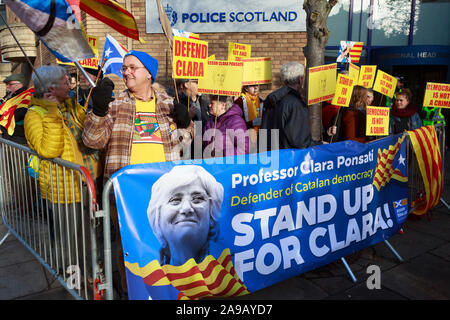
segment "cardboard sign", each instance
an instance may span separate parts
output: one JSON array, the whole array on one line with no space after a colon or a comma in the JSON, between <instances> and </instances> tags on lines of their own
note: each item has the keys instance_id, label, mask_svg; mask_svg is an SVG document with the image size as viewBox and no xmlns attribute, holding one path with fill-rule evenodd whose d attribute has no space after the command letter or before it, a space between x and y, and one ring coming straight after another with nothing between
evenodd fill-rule
<instances>
[{"instance_id":1,"label":"cardboard sign","mask_svg":"<svg viewBox=\"0 0 450 320\"><path fill-rule=\"evenodd\" d=\"M354 84L356 83L355 80L348 76L343 75L339 74L337 80L335 94L332 100L331 104L339 106L348 107L352 95L353 89Z\"/></svg>"},{"instance_id":2,"label":"cardboard sign","mask_svg":"<svg viewBox=\"0 0 450 320\"><path fill-rule=\"evenodd\" d=\"M355 84L358 83L359 75L360 71L360 67L351 63L349 63L349 67L348 70L349 74L348 75L355 80Z\"/></svg>"},{"instance_id":3,"label":"cardboard sign","mask_svg":"<svg viewBox=\"0 0 450 320\"><path fill-rule=\"evenodd\" d=\"M206 76L208 56L208 43L204 41L193 39L174 36L173 55L173 70L172 77L175 79L179 78L190 79L198 79L205 78Z\"/></svg>"},{"instance_id":4,"label":"cardboard sign","mask_svg":"<svg viewBox=\"0 0 450 320\"><path fill-rule=\"evenodd\" d=\"M228 60L231 61L240 61L243 59L247 59L251 57L251 46L252 45L229 42L228 53Z\"/></svg>"},{"instance_id":5,"label":"cardboard sign","mask_svg":"<svg viewBox=\"0 0 450 320\"><path fill-rule=\"evenodd\" d=\"M426 89L425 93L423 106L428 107L437 107L450 108L450 84L438 83L434 83L428 82L426 85Z\"/></svg>"},{"instance_id":6,"label":"cardboard sign","mask_svg":"<svg viewBox=\"0 0 450 320\"><path fill-rule=\"evenodd\" d=\"M242 59L243 65L243 72L242 85L260 84L264 84L271 83L272 79L272 63L271 58L252 58L248 59Z\"/></svg>"},{"instance_id":7,"label":"cardboard sign","mask_svg":"<svg viewBox=\"0 0 450 320\"><path fill-rule=\"evenodd\" d=\"M376 78L374 83L373 90L381 93L391 98L393 97L397 84L397 79L394 77L386 73L381 70L378 70Z\"/></svg>"},{"instance_id":8,"label":"cardboard sign","mask_svg":"<svg viewBox=\"0 0 450 320\"><path fill-rule=\"evenodd\" d=\"M97 69L99 67L98 50L98 37L89 35L87 35L88 43L95 55L95 57L91 58L89 58L79 61L80 65L85 68ZM56 59L57 63L59 64L75 66L76 65L72 62L68 62L70 63L63 62L58 59Z\"/></svg>"},{"instance_id":9,"label":"cardboard sign","mask_svg":"<svg viewBox=\"0 0 450 320\"><path fill-rule=\"evenodd\" d=\"M385 136L389 135L389 108L385 107L379 107L367 106L366 111L366 136Z\"/></svg>"},{"instance_id":10,"label":"cardboard sign","mask_svg":"<svg viewBox=\"0 0 450 320\"><path fill-rule=\"evenodd\" d=\"M319 66L317 67L309 68L308 93L308 105L309 105L324 101L331 99L335 93L336 86L337 64L333 62L333 64Z\"/></svg>"},{"instance_id":11,"label":"cardboard sign","mask_svg":"<svg viewBox=\"0 0 450 320\"><path fill-rule=\"evenodd\" d=\"M205 78L199 79L198 86L198 92L208 94L232 96L237 96L241 93L241 88L243 69L243 62L234 61L212 60L208 60L208 69Z\"/></svg>"},{"instance_id":12,"label":"cardboard sign","mask_svg":"<svg viewBox=\"0 0 450 320\"><path fill-rule=\"evenodd\" d=\"M365 65L361 67L358 81L358 85L362 86L366 88L372 88L375 77L375 75L377 67L376 65Z\"/></svg>"}]
</instances>

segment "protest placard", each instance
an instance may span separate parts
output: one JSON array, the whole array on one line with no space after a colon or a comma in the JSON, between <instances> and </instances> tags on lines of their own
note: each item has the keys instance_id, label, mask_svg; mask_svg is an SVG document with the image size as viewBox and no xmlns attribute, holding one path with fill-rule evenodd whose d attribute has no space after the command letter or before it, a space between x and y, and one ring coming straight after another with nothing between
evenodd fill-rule
<instances>
[{"instance_id":1,"label":"protest placard","mask_svg":"<svg viewBox=\"0 0 450 320\"><path fill-rule=\"evenodd\" d=\"M358 83L360 70L360 67L351 63L349 63L348 74L349 76L355 80L355 84Z\"/></svg>"},{"instance_id":2,"label":"protest placard","mask_svg":"<svg viewBox=\"0 0 450 320\"><path fill-rule=\"evenodd\" d=\"M435 107L450 108L450 84L440 83L436 83L428 82L426 85L426 89L425 93L423 106L428 107Z\"/></svg>"},{"instance_id":3,"label":"protest placard","mask_svg":"<svg viewBox=\"0 0 450 320\"><path fill-rule=\"evenodd\" d=\"M352 95L353 89L354 83L355 85L355 80L348 76L342 75L343 74L338 74L338 78L337 80L335 94L332 100L331 104L339 106L348 107Z\"/></svg>"},{"instance_id":4,"label":"protest placard","mask_svg":"<svg viewBox=\"0 0 450 320\"><path fill-rule=\"evenodd\" d=\"M376 65L365 65L361 67L358 81L358 85L362 86L366 88L372 88L375 77L375 75L377 67Z\"/></svg>"},{"instance_id":5,"label":"protest placard","mask_svg":"<svg viewBox=\"0 0 450 320\"><path fill-rule=\"evenodd\" d=\"M397 79L394 77L386 73L381 70L378 70L373 87L373 90L381 93L391 98L393 97L397 84Z\"/></svg>"},{"instance_id":6,"label":"protest placard","mask_svg":"<svg viewBox=\"0 0 450 320\"><path fill-rule=\"evenodd\" d=\"M243 62L243 70L242 85L260 84L264 84L271 83L272 79L272 63L271 58L266 57L254 58L240 60Z\"/></svg>"},{"instance_id":7,"label":"protest placard","mask_svg":"<svg viewBox=\"0 0 450 320\"><path fill-rule=\"evenodd\" d=\"M325 65L309 68L308 93L308 105L324 101L331 99L334 95L336 87L337 63Z\"/></svg>"},{"instance_id":8,"label":"protest placard","mask_svg":"<svg viewBox=\"0 0 450 320\"><path fill-rule=\"evenodd\" d=\"M95 57L91 58L89 58L79 61L80 65L85 68L96 69L99 67L98 50L98 37L90 35L87 35L88 44L89 44L95 55ZM75 66L76 65L72 62L63 62L58 59L56 59L57 63L59 64Z\"/></svg>"},{"instance_id":9,"label":"protest placard","mask_svg":"<svg viewBox=\"0 0 450 320\"><path fill-rule=\"evenodd\" d=\"M204 41L182 37L174 36L173 55L173 70L172 77L175 79L179 78L192 79L200 79L206 77L208 56L208 43Z\"/></svg>"},{"instance_id":10,"label":"protest placard","mask_svg":"<svg viewBox=\"0 0 450 320\"><path fill-rule=\"evenodd\" d=\"M251 45L238 43L230 42L228 48L228 60L231 61L240 61L243 59L247 59L251 57Z\"/></svg>"},{"instance_id":11,"label":"protest placard","mask_svg":"<svg viewBox=\"0 0 450 320\"><path fill-rule=\"evenodd\" d=\"M218 95L237 96L240 94L242 81L243 67L243 62L237 61L208 60L208 69L205 77L199 79L198 86L198 92L201 93Z\"/></svg>"},{"instance_id":12,"label":"protest placard","mask_svg":"<svg viewBox=\"0 0 450 320\"><path fill-rule=\"evenodd\" d=\"M379 107L367 106L366 111L366 135L371 136L385 136L389 134L389 108L383 107Z\"/></svg>"}]
</instances>

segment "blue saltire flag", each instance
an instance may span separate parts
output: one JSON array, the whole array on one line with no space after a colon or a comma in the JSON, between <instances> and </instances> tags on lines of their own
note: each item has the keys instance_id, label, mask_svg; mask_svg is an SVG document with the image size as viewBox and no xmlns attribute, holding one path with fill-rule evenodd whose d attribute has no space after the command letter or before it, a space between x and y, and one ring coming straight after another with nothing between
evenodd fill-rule
<instances>
[{"instance_id":1,"label":"blue saltire flag","mask_svg":"<svg viewBox=\"0 0 450 320\"><path fill-rule=\"evenodd\" d=\"M89 58L94 57L95 55L87 42L83 31L71 8L65 0L4 0L9 7L40 39L46 46L54 56L64 62L78 61Z\"/></svg>"},{"instance_id":2,"label":"blue saltire flag","mask_svg":"<svg viewBox=\"0 0 450 320\"><path fill-rule=\"evenodd\" d=\"M111 36L107 34L105 41L103 55L102 60L106 59L102 70L105 75L110 74L114 74L121 78L123 77L122 72L122 67L124 55L129 51Z\"/></svg>"}]
</instances>

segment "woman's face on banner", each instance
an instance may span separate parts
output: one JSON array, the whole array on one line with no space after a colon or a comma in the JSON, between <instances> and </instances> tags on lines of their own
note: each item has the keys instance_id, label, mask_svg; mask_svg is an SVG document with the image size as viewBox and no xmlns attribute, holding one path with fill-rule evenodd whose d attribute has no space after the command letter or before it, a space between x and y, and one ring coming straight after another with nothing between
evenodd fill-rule
<instances>
[{"instance_id":1,"label":"woman's face on banner","mask_svg":"<svg viewBox=\"0 0 450 320\"><path fill-rule=\"evenodd\" d=\"M174 238L181 239L188 234L194 236L196 242L200 241L202 245L206 241L209 230L210 222L210 202L207 194L201 185L199 180L197 179L190 184L178 187L170 191L167 199L161 207L160 214L160 228L165 238L170 244Z\"/></svg>"}]
</instances>

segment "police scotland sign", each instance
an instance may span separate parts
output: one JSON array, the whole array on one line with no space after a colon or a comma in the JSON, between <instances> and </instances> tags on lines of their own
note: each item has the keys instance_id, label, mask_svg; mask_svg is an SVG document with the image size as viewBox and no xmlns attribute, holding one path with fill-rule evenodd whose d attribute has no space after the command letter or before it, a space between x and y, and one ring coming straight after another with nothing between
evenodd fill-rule
<instances>
[{"instance_id":1,"label":"police scotland sign","mask_svg":"<svg viewBox=\"0 0 450 320\"><path fill-rule=\"evenodd\" d=\"M303 8L303 0L283 0L283 2L271 0L265 1L249 0L245 1L239 0L220 0L214 1L214 5L209 1L177 0L162 0L161 3L173 28L197 33L208 32L273 32L306 31L306 14ZM156 2L152 0L146 0L146 33L161 33L163 32L160 22Z\"/></svg>"}]
</instances>

